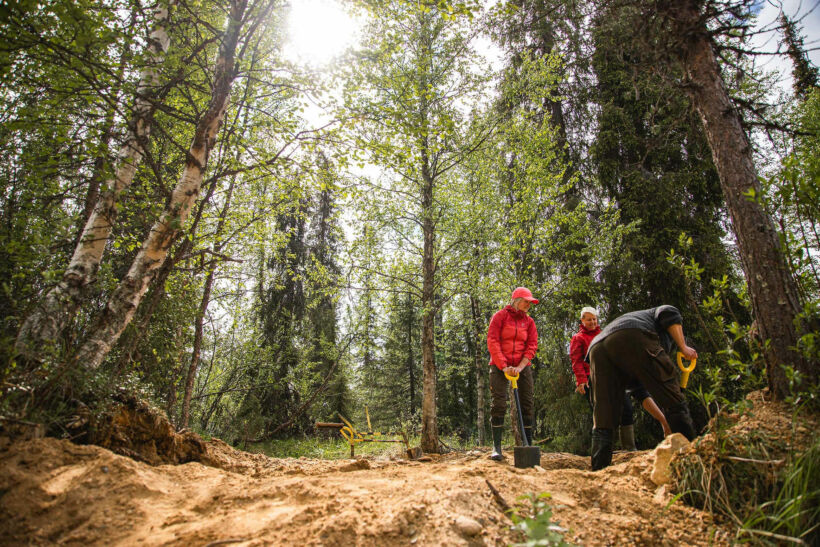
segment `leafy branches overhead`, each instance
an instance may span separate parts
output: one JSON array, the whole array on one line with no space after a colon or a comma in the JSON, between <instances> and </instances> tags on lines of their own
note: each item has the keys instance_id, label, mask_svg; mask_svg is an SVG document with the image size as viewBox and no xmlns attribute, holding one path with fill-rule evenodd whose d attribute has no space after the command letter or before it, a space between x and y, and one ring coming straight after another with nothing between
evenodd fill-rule
<instances>
[{"instance_id":1,"label":"leafy branches overhead","mask_svg":"<svg viewBox=\"0 0 820 547\"><path fill-rule=\"evenodd\" d=\"M783 17L783 44L796 68L795 95L780 94L792 103L777 114L767 103L772 79L749 59L755 6L750 1L506 0L485 11L478 0L363 0L347 3L361 15L361 41L322 76L285 61L285 5L275 0L163 0L149 4L132 0L53 1L0 3L0 255L0 378L20 394L62 389L77 400L84 386L138 385L176 421L239 442L311 432L311 422L369 408L376 424L420 427L425 451L439 451L439 432L482 440L488 406L486 324L516 286L528 286L544 304L531 308L540 334L535 364L537 435L558 449L585 452L589 410L574 388L566 348L583 305L598 306L605 321L623 312L666 302L680 306L703 358L704 378L722 397L737 399L763 379L757 363L780 336L752 318L782 305L759 305L740 275L743 266L773 271L777 256L741 251L743 237L767 232L787 255L781 279L795 281L798 307L769 325L805 325L789 343L815 364L818 353L818 107L815 71L804 52L798 25ZM48 328L26 363L18 359L26 321ZM331 119L309 126L306 104L331 103ZM780 388L811 378L812 368L784 368ZM778 147L759 186L754 163L771 145ZM756 225L736 228L737 240L728 237L729 222L751 219L743 207L753 207ZM497 41L498 65L481 57L488 35ZM55 369L95 368L62 381ZM727 161L717 148L728 144L741 160ZM747 134L757 126L767 128L766 141ZM52 292L55 306L32 312ZM755 375L738 376L753 364Z\"/></svg>"},{"instance_id":2,"label":"leafy branches overhead","mask_svg":"<svg viewBox=\"0 0 820 547\"><path fill-rule=\"evenodd\" d=\"M487 135L467 132L466 114L480 98L483 77L473 70L474 55L469 41L475 33L465 16L444 3L436 4L388 2L367 5L370 23L365 30L361 49L355 55L356 62L345 66L344 108L356 122L353 140L371 162L385 170L385 175L371 196L376 199L368 209L369 219L392 233L397 248L409 254L422 272L417 283L404 278L420 297L422 309L421 351L423 364L422 449L438 452L438 436L436 422L435 355L433 325L441 297L451 293L441 285L447 269L443 259L447 256L447 243L441 229L447 218L458 214L461 204L445 200L457 193L447 189L457 183L451 172L481 146Z\"/></svg>"}]
</instances>

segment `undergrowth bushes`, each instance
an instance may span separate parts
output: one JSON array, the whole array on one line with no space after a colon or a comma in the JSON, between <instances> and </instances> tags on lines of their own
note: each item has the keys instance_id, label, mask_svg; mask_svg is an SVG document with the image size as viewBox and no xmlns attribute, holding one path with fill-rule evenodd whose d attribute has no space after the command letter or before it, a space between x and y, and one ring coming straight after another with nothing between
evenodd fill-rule
<instances>
[{"instance_id":1,"label":"undergrowth bushes","mask_svg":"<svg viewBox=\"0 0 820 547\"><path fill-rule=\"evenodd\" d=\"M673 461L672 466L675 488L687 504L727 517L738 528L737 538L765 544L782 544L786 543L815 545L820 539L818 528L820 520L820 442L814 435L818 425L815 418L790 415L788 405L768 403L756 396L755 406L738 414L721 413L711 421L709 432L694 443L688 452Z\"/></svg>"}]
</instances>

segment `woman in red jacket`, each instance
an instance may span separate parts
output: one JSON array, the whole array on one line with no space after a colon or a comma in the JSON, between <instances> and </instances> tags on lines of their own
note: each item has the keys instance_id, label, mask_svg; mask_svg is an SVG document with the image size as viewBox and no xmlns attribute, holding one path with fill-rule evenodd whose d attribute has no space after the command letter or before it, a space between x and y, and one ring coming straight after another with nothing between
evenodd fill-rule
<instances>
[{"instance_id":1,"label":"woman in red jacket","mask_svg":"<svg viewBox=\"0 0 820 547\"><path fill-rule=\"evenodd\" d=\"M572 369L576 379L576 392L586 396L591 405L592 404L589 386L589 381L590 371L589 364L585 362L585 357L587 353L591 342L602 330L598 324L597 309L587 306L581 309L580 323L578 332L572 337L570 345L570 356L572 364Z\"/></svg>"},{"instance_id":2,"label":"woman in red jacket","mask_svg":"<svg viewBox=\"0 0 820 547\"><path fill-rule=\"evenodd\" d=\"M490 385L492 397L491 416L493 443L493 451L490 458L494 460L502 460L501 446L504 418L507 410L508 382L504 374L519 377L517 382L524 425L524 433L531 445L532 440L534 416L533 393L533 376L530 364L537 351L538 334L534 321L528 314L530 306L539 302L527 288L519 287L512 292L511 304L496 312L490 322L487 337L487 344L491 358L490 369Z\"/></svg>"}]
</instances>

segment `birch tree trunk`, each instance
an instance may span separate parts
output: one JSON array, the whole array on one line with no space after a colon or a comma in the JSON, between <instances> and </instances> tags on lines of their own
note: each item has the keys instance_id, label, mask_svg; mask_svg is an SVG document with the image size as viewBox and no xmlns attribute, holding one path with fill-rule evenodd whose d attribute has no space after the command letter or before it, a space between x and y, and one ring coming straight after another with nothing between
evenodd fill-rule
<instances>
[{"instance_id":1,"label":"birch tree trunk","mask_svg":"<svg viewBox=\"0 0 820 547\"><path fill-rule=\"evenodd\" d=\"M70 262L60 282L46 294L42 301L25 320L15 341L15 350L28 361L41 362L49 350L54 348L56 341L79 307L84 289L93 279L98 269L117 215L116 203L122 191L130 185L143 155L150 134L155 108L153 97L158 85L159 75L158 68L164 60L170 41L166 28L170 18L170 7L157 7L154 16L154 28L147 40L148 65L143 69L137 88L132 120L128 123L128 135L118 152L115 176L105 181L105 187L87 220Z\"/></svg>"},{"instance_id":2,"label":"birch tree trunk","mask_svg":"<svg viewBox=\"0 0 820 547\"><path fill-rule=\"evenodd\" d=\"M418 15L419 19L421 40L417 61L418 79L416 83L419 97L418 110L419 129L418 142L420 157L420 217L423 241L422 250L422 330L421 335L422 373L422 425L420 445L425 453L439 453L439 441L437 423L437 385L435 355L435 317L436 313L435 290L436 279L435 236L436 238L434 191L436 180L432 172L431 163L430 130L431 132L429 87L433 76L433 41L430 19L423 12Z\"/></svg>"},{"instance_id":3,"label":"birch tree trunk","mask_svg":"<svg viewBox=\"0 0 820 547\"><path fill-rule=\"evenodd\" d=\"M183 172L167 207L152 227L149 234L127 273L111 296L90 337L79 350L75 358L78 365L94 370L100 365L134 315L157 270L162 264L176 236L186 220L199 192L209 153L215 143L215 139L227 108L234 76L234 64L237 45L247 2L243 0L232 2L228 21L214 69L212 97L209 107L198 122Z\"/></svg>"},{"instance_id":4,"label":"birch tree trunk","mask_svg":"<svg viewBox=\"0 0 820 547\"><path fill-rule=\"evenodd\" d=\"M722 78L713 47L713 41L701 14L702 0L677 0L666 4L661 12L671 24L673 35L678 41L674 51L683 65L687 80L686 88L702 121L729 211L749 289L753 312L761 338L769 343L765 356L769 386L776 400L788 396L789 385L782 366L789 365L800 371L811 384L817 381L817 370L793 349L799 338L799 329L794 322L801 309L797 288L790 274L772 219L758 201L749 199L748 194L760 195L761 191L752 155L752 150L738 113L732 103Z\"/></svg>"}]
</instances>

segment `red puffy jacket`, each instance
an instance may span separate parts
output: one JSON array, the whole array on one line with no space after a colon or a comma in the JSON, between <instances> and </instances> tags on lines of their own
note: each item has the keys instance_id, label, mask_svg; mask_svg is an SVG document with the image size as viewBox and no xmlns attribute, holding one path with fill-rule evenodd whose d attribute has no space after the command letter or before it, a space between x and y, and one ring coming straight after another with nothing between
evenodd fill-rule
<instances>
[{"instance_id":1,"label":"red puffy jacket","mask_svg":"<svg viewBox=\"0 0 820 547\"><path fill-rule=\"evenodd\" d=\"M487 337L487 343L492 363L501 370L508 366L517 366L524 357L532 360L537 350L538 335L534 320L527 314L508 305L494 314L490 322Z\"/></svg>"},{"instance_id":2,"label":"red puffy jacket","mask_svg":"<svg viewBox=\"0 0 820 547\"><path fill-rule=\"evenodd\" d=\"M576 377L576 383L579 385L587 383L590 372L589 366L584 360L592 340L602 331L599 325L593 330L589 330L581 324L579 330L571 339L570 348L570 355L573 371Z\"/></svg>"}]
</instances>

